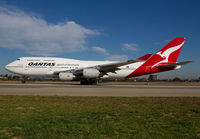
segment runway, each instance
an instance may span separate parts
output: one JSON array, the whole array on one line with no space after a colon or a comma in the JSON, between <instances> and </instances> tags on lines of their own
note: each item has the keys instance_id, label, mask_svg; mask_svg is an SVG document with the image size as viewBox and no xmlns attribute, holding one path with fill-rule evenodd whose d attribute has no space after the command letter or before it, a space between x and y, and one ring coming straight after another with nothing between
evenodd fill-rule
<instances>
[{"instance_id":1,"label":"runway","mask_svg":"<svg viewBox=\"0 0 200 139\"><path fill-rule=\"evenodd\" d=\"M88 85L84 85L62 84L6 84L2 83L1 85L0 83L0 95L15 95L36 96L107 96L120 97L118 96L125 97L200 97L200 86L185 86L153 85L94 85L96 86Z\"/></svg>"}]
</instances>

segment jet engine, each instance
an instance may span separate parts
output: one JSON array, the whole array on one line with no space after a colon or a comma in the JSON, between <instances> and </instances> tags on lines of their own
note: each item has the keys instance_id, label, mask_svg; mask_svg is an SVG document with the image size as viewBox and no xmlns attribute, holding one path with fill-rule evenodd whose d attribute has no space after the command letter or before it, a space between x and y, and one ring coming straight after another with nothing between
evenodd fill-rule
<instances>
[{"instance_id":1,"label":"jet engine","mask_svg":"<svg viewBox=\"0 0 200 139\"><path fill-rule=\"evenodd\" d=\"M83 72L83 77L86 78L98 78L100 73L97 69L84 69Z\"/></svg>"},{"instance_id":2,"label":"jet engine","mask_svg":"<svg viewBox=\"0 0 200 139\"><path fill-rule=\"evenodd\" d=\"M66 72L62 72L60 73L59 74L59 79L62 80L70 81L76 78L75 77L73 74L73 73Z\"/></svg>"}]
</instances>

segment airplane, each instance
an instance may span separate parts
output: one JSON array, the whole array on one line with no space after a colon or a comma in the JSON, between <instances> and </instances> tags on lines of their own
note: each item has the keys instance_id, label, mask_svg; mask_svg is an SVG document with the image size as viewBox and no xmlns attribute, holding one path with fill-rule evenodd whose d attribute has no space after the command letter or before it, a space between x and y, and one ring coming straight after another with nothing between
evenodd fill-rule
<instances>
[{"instance_id":1,"label":"airplane","mask_svg":"<svg viewBox=\"0 0 200 139\"><path fill-rule=\"evenodd\" d=\"M97 84L98 80L101 79L110 78L114 79L131 78L144 75L173 70L181 68L182 65L193 62L191 61L177 62L177 59L185 41L185 37L178 37L174 39L159 51L152 56L152 54L147 54L139 58L126 61L87 61L71 59L64 58L46 57L22 57L5 66L5 69L10 72L23 76L22 83L25 83L27 78L33 76L55 77L61 80L71 81L72 80L79 80L81 85L88 85Z\"/></svg>"}]
</instances>

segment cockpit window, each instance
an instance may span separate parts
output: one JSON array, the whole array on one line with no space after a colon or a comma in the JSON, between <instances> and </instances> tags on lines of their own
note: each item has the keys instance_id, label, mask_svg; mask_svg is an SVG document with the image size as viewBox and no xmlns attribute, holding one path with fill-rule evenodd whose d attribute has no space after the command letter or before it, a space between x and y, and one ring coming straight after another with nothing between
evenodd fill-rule
<instances>
[{"instance_id":1,"label":"cockpit window","mask_svg":"<svg viewBox=\"0 0 200 139\"><path fill-rule=\"evenodd\" d=\"M16 59L19 60L21 59Z\"/></svg>"}]
</instances>

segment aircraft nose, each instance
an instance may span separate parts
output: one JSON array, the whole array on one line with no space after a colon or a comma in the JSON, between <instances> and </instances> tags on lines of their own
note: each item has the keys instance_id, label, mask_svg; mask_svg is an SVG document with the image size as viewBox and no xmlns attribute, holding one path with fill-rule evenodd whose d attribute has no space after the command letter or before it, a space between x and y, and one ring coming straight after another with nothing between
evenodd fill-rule
<instances>
[{"instance_id":1,"label":"aircraft nose","mask_svg":"<svg viewBox=\"0 0 200 139\"><path fill-rule=\"evenodd\" d=\"M9 64L4 67L6 68L4 69L9 70L9 65L8 67Z\"/></svg>"},{"instance_id":2,"label":"aircraft nose","mask_svg":"<svg viewBox=\"0 0 200 139\"><path fill-rule=\"evenodd\" d=\"M11 72L12 70L11 66L12 67L11 63L10 62L9 64L8 64L4 67L7 71Z\"/></svg>"}]
</instances>

